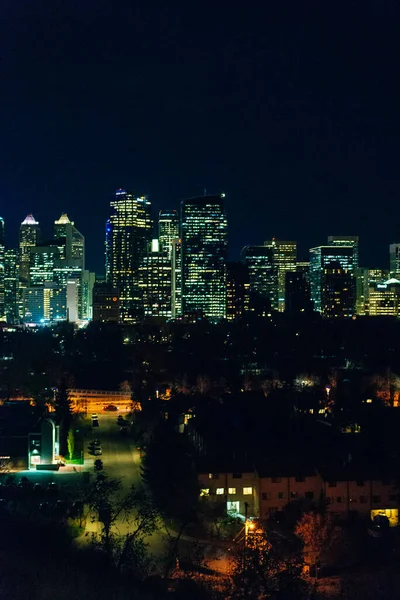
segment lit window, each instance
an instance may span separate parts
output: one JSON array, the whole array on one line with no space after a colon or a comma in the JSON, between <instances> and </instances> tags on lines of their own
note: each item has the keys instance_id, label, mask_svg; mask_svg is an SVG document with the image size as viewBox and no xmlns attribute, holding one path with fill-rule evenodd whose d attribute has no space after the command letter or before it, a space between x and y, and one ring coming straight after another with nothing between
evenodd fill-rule
<instances>
[{"instance_id":1,"label":"lit window","mask_svg":"<svg viewBox=\"0 0 400 600\"><path fill-rule=\"evenodd\" d=\"M252 495L252 487L244 487L243 490L243 495Z\"/></svg>"},{"instance_id":2,"label":"lit window","mask_svg":"<svg viewBox=\"0 0 400 600\"><path fill-rule=\"evenodd\" d=\"M200 497L209 496L209 492L210 492L209 488L202 488L200 491L200 496L202 496Z\"/></svg>"},{"instance_id":3,"label":"lit window","mask_svg":"<svg viewBox=\"0 0 400 600\"><path fill-rule=\"evenodd\" d=\"M235 487L231 487L229 488L228 489L228 493L231 494L236 494L236 489Z\"/></svg>"},{"instance_id":4,"label":"lit window","mask_svg":"<svg viewBox=\"0 0 400 600\"><path fill-rule=\"evenodd\" d=\"M217 488L216 491L216 495L223 495L224 493L224 488Z\"/></svg>"}]
</instances>

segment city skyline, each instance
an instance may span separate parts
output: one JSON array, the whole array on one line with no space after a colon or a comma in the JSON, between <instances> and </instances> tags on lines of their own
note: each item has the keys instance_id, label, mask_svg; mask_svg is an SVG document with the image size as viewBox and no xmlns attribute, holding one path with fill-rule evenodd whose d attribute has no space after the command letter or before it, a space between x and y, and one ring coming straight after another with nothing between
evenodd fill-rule
<instances>
[{"instance_id":1,"label":"city skyline","mask_svg":"<svg viewBox=\"0 0 400 600\"><path fill-rule=\"evenodd\" d=\"M41 5L30 11L20 3L6 3L0 39L3 52L0 170L0 214L8 224L33 211L47 231L52 224L47 214L67 212L80 224L87 239L89 268L98 272L102 266L103 224L112 191L120 186L148 195L157 211L177 207L181 199L201 194L205 187L209 193L226 192L230 229L230 257L237 257L244 246L268 239L296 239L303 258L309 247L323 243L330 232L360 235L362 250L361 263L373 267L386 265L386 247L397 240L399 87L394 77L400 48L396 24L397 7L383 5L339 8L322 5L309 9L294 2L284 6L257 2L250 7L205 7L201 14L186 4L155 13L147 6L136 12L131 3L123 1L111 12L89 0L76 14L73 4ZM16 233L8 242L15 245Z\"/></svg>"}]
</instances>

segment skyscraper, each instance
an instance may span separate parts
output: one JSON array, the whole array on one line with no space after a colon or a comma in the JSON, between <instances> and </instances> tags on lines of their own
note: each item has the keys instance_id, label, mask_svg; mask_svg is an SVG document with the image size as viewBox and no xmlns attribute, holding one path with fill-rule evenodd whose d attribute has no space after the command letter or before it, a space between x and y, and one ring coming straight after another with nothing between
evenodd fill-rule
<instances>
[{"instance_id":1,"label":"skyscraper","mask_svg":"<svg viewBox=\"0 0 400 600\"><path fill-rule=\"evenodd\" d=\"M19 312L19 250L15 249L6 249L4 255L4 312L8 322L13 322L18 318Z\"/></svg>"},{"instance_id":2,"label":"skyscraper","mask_svg":"<svg viewBox=\"0 0 400 600\"><path fill-rule=\"evenodd\" d=\"M5 314L5 297L4 278L5 274L4 255L5 251L4 230L4 221L2 217L0 217L0 320Z\"/></svg>"},{"instance_id":3,"label":"skyscraper","mask_svg":"<svg viewBox=\"0 0 400 600\"><path fill-rule=\"evenodd\" d=\"M39 223L34 218L32 214L29 214L21 224L20 229L19 243L20 253L20 268L19 272L20 282L23 286L28 282L29 278L30 248L36 246L39 240Z\"/></svg>"},{"instance_id":4,"label":"skyscraper","mask_svg":"<svg viewBox=\"0 0 400 600\"><path fill-rule=\"evenodd\" d=\"M297 245L295 241L281 241L273 239L272 240L264 242L264 246L272 249L275 268L277 273L277 278L278 288L277 292L278 296L278 310L283 313L285 309L285 295L286 273L295 271L296 267L297 253Z\"/></svg>"},{"instance_id":5,"label":"skyscraper","mask_svg":"<svg viewBox=\"0 0 400 600\"><path fill-rule=\"evenodd\" d=\"M394 243L389 245L390 261L390 277L400 277L400 243Z\"/></svg>"},{"instance_id":6,"label":"skyscraper","mask_svg":"<svg viewBox=\"0 0 400 600\"><path fill-rule=\"evenodd\" d=\"M63 258L70 262L71 261L76 261L75 264L81 266L82 270L85 268L85 239L75 226L74 222L69 219L67 214L63 213L58 220L54 221L54 238L65 238L65 249Z\"/></svg>"},{"instance_id":7,"label":"skyscraper","mask_svg":"<svg viewBox=\"0 0 400 600\"><path fill-rule=\"evenodd\" d=\"M257 312L260 314L267 314L272 310L278 310L278 274L274 259L274 251L272 247L265 246L246 246L242 251L242 257L248 268L250 287L250 303L258 305ZM261 311L260 302L265 306Z\"/></svg>"},{"instance_id":8,"label":"skyscraper","mask_svg":"<svg viewBox=\"0 0 400 600\"><path fill-rule=\"evenodd\" d=\"M328 246L322 246L310 249L310 282L311 296L314 306L314 310L328 317L352 317L355 313L356 298L355 279L355 246L340 246L335 244Z\"/></svg>"},{"instance_id":9,"label":"skyscraper","mask_svg":"<svg viewBox=\"0 0 400 600\"><path fill-rule=\"evenodd\" d=\"M160 247L158 239L153 239L147 253L139 267L139 285L142 291L143 299L144 317L154 317L171 318L171 261L167 252L163 252Z\"/></svg>"},{"instance_id":10,"label":"skyscraper","mask_svg":"<svg viewBox=\"0 0 400 600\"><path fill-rule=\"evenodd\" d=\"M244 314L250 310L250 299L249 292L250 288L249 275L247 266L241 262L227 262L227 320L237 320L244 316Z\"/></svg>"},{"instance_id":11,"label":"skyscraper","mask_svg":"<svg viewBox=\"0 0 400 600\"><path fill-rule=\"evenodd\" d=\"M158 227L158 238L160 246L160 251L167 253L169 257L171 257L173 240L180 239L179 228L179 217L177 211L173 210L162 210L159 212Z\"/></svg>"},{"instance_id":12,"label":"skyscraper","mask_svg":"<svg viewBox=\"0 0 400 600\"><path fill-rule=\"evenodd\" d=\"M110 204L111 212L109 222L106 231L108 238L108 247L106 244L106 257L109 262L109 275L110 283L119 291L121 318L122 322L136 322L144 316L143 297L142 291L139 285L139 268L147 252L148 244L151 240L152 234L151 204L146 196L138 197L119 188Z\"/></svg>"},{"instance_id":13,"label":"skyscraper","mask_svg":"<svg viewBox=\"0 0 400 600\"><path fill-rule=\"evenodd\" d=\"M224 200L225 194L219 195L207 195L184 200L181 203L182 266L182 310L184 315L201 315L212 320L218 320L226 317L226 267L227 245L227 220L225 212Z\"/></svg>"},{"instance_id":14,"label":"skyscraper","mask_svg":"<svg viewBox=\"0 0 400 600\"><path fill-rule=\"evenodd\" d=\"M354 269L357 269L359 265L359 236L354 236L339 235L335 236L328 236L328 246L349 246L354 248Z\"/></svg>"}]
</instances>

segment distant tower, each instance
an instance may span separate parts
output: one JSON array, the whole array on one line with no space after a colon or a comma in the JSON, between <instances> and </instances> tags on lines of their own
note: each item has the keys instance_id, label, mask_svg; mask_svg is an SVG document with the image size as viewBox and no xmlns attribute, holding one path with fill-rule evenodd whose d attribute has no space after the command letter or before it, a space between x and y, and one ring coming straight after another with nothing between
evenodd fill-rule
<instances>
[{"instance_id":1,"label":"distant tower","mask_svg":"<svg viewBox=\"0 0 400 600\"><path fill-rule=\"evenodd\" d=\"M0 217L0 319L5 315L5 304L4 306L5 299L4 292L5 294L4 283L5 268L4 259L5 250L4 233L4 221L2 217Z\"/></svg>"},{"instance_id":2,"label":"distant tower","mask_svg":"<svg viewBox=\"0 0 400 600\"><path fill-rule=\"evenodd\" d=\"M20 272L19 270L20 283L25 287L29 279L30 248L36 246L39 240L39 236L40 232L39 227L39 223L34 218L32 214L29 214L21 224L20 229L19 243L20 253Z\"/></svg>"},{"instance_id":3,"label":"distant tower","mask_svg":"<svg viewBox=\"0 0 400 600\"><path fill-rule=\"evenodd\" d=\"M242 258L247 266L250 286L249 290L250 296L250 304L251 310L256 310L260 315L264 314L268 314L269 311L278 309L278 270L274 258L274 249L265 245L261 246L247 246L242 249Z\"/></svg>"},{"instance_id":4,"label":"distant tower","mask_svg":"<svg viewBox=\"0 0 400 600\"><path fill-rule=\"evenodd\" d=\"M225 194L196 197L182 201L181 206L182 264L182 309L184 315L197 315L206 317L212 320L218 320L226 317L226 269L227 247L227 220L225 212L224 200Z\"/></svg>"},{"instance_id":5,"label":"distant tower","mask_svg":"<svg viewBox=\"0 0 400 600\"><path fill-rule=\"evenodd\" d=\"M389 245L390 259L390 277L395 277L399 278L400 274L400 243L394 243Z\"/></svg>"},{"instance_id":6,"label":"distant tower","mask_svg":"<svg viewBox=\"0 0 400 600\"><path fill-rule=\"evenodd\" d=\"M173 210L162 210L159 212L158 227L158 238L161 252L167 253L169 257L171 257L172 247L172 240L180 238L179 231L179 217L177 211Z\"/></svg>"},{"instance_id":7,"label":"distant tower","mask_svg":"<svg viewBox=\"0 0 400 600\"><path fill-rule=\"evenodd\" d=\"M297 253L297 245L295 241L281 241L274 239L264 242L264 246L273 249L273 254L274 264L277 274L277 281L278 287L277 291L278 299L278 310L283 313L285 309L285 297L286 273L295 271L296 267Z\"/></svg>"},{"instance_id":8,"label":"distant tower","mask_svg":"<svg viewBox=\"0 0 400 600\"><path fill-rule=\"evenodd\" d=\"M152 237L151 204L146 195L140 197L119 188L110 204L111 212L109 222L110 231L105 233L109 235L106 250L111 258L109 273L110 282L114 288L118 290L122 322L138 322L144 315L143 292L139 284L139 268L144 258L147 254L147 249Z\"/></svg>"},{"instance_id":9,"label":"distant tower","mask_svg":"<svg viewBox=\"0 0 400 600\"><path fill-rule=\"evenodd\" d=\"M63 213L58 220L54 221L54 234L55 238L65 238L65 253L64 258L68 261L75 261L75 264L80 266L83 270L85 267L85 237L76 229L74 222L69 219L67 214Z\"/></svg>"}]
</instances>

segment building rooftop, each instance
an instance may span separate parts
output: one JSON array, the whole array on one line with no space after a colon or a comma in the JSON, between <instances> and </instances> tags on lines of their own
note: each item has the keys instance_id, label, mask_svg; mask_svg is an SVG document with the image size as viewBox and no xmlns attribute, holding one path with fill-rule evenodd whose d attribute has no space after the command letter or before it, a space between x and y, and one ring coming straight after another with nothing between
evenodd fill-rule
<instances>
[{"instance_id":1,"label":"building rooftop","mask_svg":"<svg viewBox=\"0 0 400 600\"><path fill-rule=\"evenodd\" d=\"M37 225L40 223L36 221L32 214L28 214L24 220L21 224L22 225Z\"/></svg>"}]
</instances>

